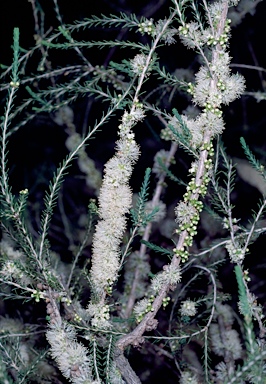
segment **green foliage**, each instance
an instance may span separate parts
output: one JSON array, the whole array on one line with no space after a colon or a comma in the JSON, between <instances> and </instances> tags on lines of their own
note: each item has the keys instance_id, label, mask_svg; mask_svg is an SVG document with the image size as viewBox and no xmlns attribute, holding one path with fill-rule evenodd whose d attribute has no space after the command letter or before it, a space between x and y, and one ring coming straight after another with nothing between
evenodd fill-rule
<instances>
[{"instance_id":1,"label":"green foliage","mask_svg":"<svg viewBox=\"0 0 266 384\"><path fill-rule=\"evenodd\" d=\"M117 47L126 48L137 49L144 52L149 52L149 46L142 44L138 43L134 43L130 41L110 41L106 40L102 41L89 41L91 42L83 41L67 43L52 43L46 40L42 41L42 45L49 48L63 49L76 48L88 48L99 47L99 49L104 49L102 48L117 46Z\"/></svg>"},{"instance_id":2,"label":"green foliage","mask_svg":"<svg viewBox=\"0 0 266 384\"><path fill-rule=\"evenodd\" d=\"M74 159L76 155L78 150L74 150L73 152L58 169L52 181L49 186L49 192L47 192L44 199L45 209L42 215L41 224L41 236L40 243L39 258L41 259L43 255L43 250L46 238L48 234L49 224L51 220L53 213L54 208L56 204L60 188L66 174L66 169L70 166L70 162Z\"/></svg>"},{"instance_id":3,"label":"green foliage","mask_svg":"<svg viewBox=\"0 0 266 384\"><path fill-rule=\"evenodd\" d=\"M231 201L231 194L234 189L234 184L236 173L235 167L232 163L232 161L228 158L222 143L220 143L220 147L218 157L220 153L222 164L222 169L213 176L212 181L212 186L214 193L211 194L211 204L217 211L222 213L222 215L230 218L232 214L232 211L234 207Z\"/></svg>"},{"instance_id":4,"label":"green foliage","mask_svg":"<svg viewBox=\"0 0 266 384\"><path fill-rule=\"evenodd\" d=\"M179 88L182 89L187 90L188 86L186 82L182 81L181 81L175 76L165 71L167 70L163 67L164 68L160 68L159 63L156 63L155 68L155 70L158 74L158 78L163 80L164 82L173 86L173 85L177 85L181 87ZM176 109L175 110L177 113Z\"/></svg>"},{"instance_id":5,"label":"green foliage","mask_svg":"<svg viewBox=\"0 0 266 384\"><path fill-rule=\"evenodd\" d=\"M18 28L14 28L13 35L13 54L12 73L12 81L15 87L18 86L17 83L19 80L19 30Z\"/></svg>"},{"instance_id":6,"label":"green foliage","mask_svg":"<svg viewBox=\"0 0 266 384\"><path fill-rule=\"evenodd\" d=\"M173 255L173 252L168 249L161 247L157 246L157 245L144 240L141 240L141 242L147 246L149 248L154 251L162 254L168 256L169 259L171 259Z\"/></svg>"},{"instance_id":7,"label":"green foliage","mask_svg":"<svg viewBox=\"0 0 266 384\"><path fill-rule=\"evenodd\" d=\"M175 176L163 162L160 157L159 159L158 157L158 163L169 179L170 179L175 182L179 185L181 185L186 186L186 185L183 180L180 179Z\"/></svg>"},{"instance_id":8,"label":"green foliage","mask_svg":"<svg viewBox=\"0 0 266 384\"><path fill-rule=\"evenodd\" d=\"M263 166L260 161L257 160L255 156L252 152L249 147L246 143L243 137L241 137L240 140L240 142L244 150L246 156L248 160L254 169L255 169L261 174L265 181L266 183L266 174Z\"/></svg>"},{"instance_id":9,"label":"green foliage","mask_svg":"<svg viewBox=\"0 0 266 384\"><path fill-rule=\"evenodd\" d=\"M145 174L141 189L139 194L138 197L135 208L131 210L131 214L133 225L136 227L141 226L145 227L154 217L157 212L158 212L158 208L154 207L151 212L147 213L145 207L146 209L145 205L148 200L148 191L151 172L151 168L147 168L145 172Z\"/></svg>"},{"instance_id":10,"label":"green foliage","mask_svg":"<svg viewBox=\"0 0 266 384\"><path fill-rule=\"evenodd\" d=\"M260 353L253 355L254 356L251 355L249 359L245 362L243 366L238 368L233 377L229 378L227 382L229 384L234 384L232 383L238 384L242 383L244 379L253 377L252 378L252 383L263 383L265 377L264 376L264 368L262 367L261 366L260 373L255 376L249 373L252 372L254 366L258 366L263 360L265 360L266 351L265 350Z\"/></svg>"},{"instance_id":11,"label":"green foliage","mask_svg":"<svg viewBox=\"0 0 266 384\"><path fill-rule=\"evenodd\" d=\"M264 379L263 367L265 358L263 358L266 352L262 345L258 345L256 341L252 319L252 313L254 312L252 308L253 304L251 298L251 293L247 291L245 286L243 277L243 273L239 265L235 265L235 272L238 285L239 297L239 307L241 312L244 317L245 337L248 357L244 364L238 371L235 376L235 377L239 378L244 374L248 372L250 377L252 377L252 382L263 383ZM229 382L233 382L233 380Z\"/></svg>"},{"instance_id":12,"label":"green foliage","mask_svg":"<svg viewBox=\"0 0 266 384\"><path fill-rule=\"evenodd\" d=\"M114 357L116 337L110 335L107 339L100 344L97 344L95 340L91 342L90 348L91 350L91 354L93 357L93 368L97 379L107 384L112 384L114 377L116 368L115 367Z\"/></svg>"},{"instance_id":13,"label":"green foliage","mask_svg":"<svg viewBox=\"0 0 266 384\"><path fill-rule=\"evenodd\" d=\"M121 27L125 26L130 29L138 27L138 24L143 21L145 21L143 17L138 20L135 14L132 14L128 15L122 12L121 11L120 16L119 16L112 14L108 16L102 14L101 17L95 16L94 15L90 18L85 18L82 22L78 21L75 22L75 25L67 25L66 27L68 31L72 32L76 29L78 29L82 28L82 29L100 26L116 27Z\"/></svg>"},{"instance_id":14,"label":"green foliage","mask_svg":"<svg viewBox=\"0 0 266 384\"><path fill-rule=\"evenodd\" d=\"M180 126L180 129L175 129L177 128L170 124L168 124L168 126L175 137L175 139L188 153L193 155L197 158L197 152L193 149L189 143L191 138L191 133L186 124L176 109L174 108L172 112L177 119Z\"/></svg>"},{"instance_id":15,"label":"green foliage","mask_svg":"<svg viewBox=\"0 0 266 384\"><path fill-rule=\"evenodd\" d=\"M245 285L244 284L242 271L239 265L236 265L234 269L235 271L237 281L238 285L239 298L241 311L244 317L244 323L246 331L246 339L248 351L252 357L257 350L257 349L254 332L253 329L252 317L252 313L249 300L248 299Z\"/></svg>"}]
</instances>

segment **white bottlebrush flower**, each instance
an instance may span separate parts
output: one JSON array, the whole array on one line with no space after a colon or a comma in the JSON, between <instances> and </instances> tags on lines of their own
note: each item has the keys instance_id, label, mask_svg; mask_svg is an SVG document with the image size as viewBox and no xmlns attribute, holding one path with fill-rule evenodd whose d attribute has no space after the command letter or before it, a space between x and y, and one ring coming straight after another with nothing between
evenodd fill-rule
<instances>
[{"instance_id":1,"label":"white bottlebrush flower","mask_svg":"<svg viewBox=\"0 0 266 384\"><path fill-rule=\"evenodd\" d=\"M224 50L222 48L219 52L219 55L215 55L213 58L210 68L213 73L220 79L223 80L230 75L230 69L229 65L231 60L231 58L228 53Z\"/></svg>"},{"instance_id":2,"label":"white bottlebrush flower","mask_svg":"<svg viewBox=\"0 0 266 384\"><path fill-rule=\"evenodd\" d=\"M228 368L226 364L222 361L215 367L216 378L222 382L225 382L223 381L228 380Z\"/></svg>"},{"instance_id":3,"label":"white bottlebrush flower","mask_svg":"<svg viewBox=\"0 0 266 384\"><path fill-rule=\"evenodd\" d=\"M209 4L208 7L208 11L211 17L214 24L218 22L220 19L221 18L224 6L223 2L221 1L217 1L212 4ZM207 15L206 13L207 21L208 19Z\"/></svg>"},{"instance_id":4,"label":"white bottlebrush flower","mask_svg":"<svg viewBox=\"0 0 266 384\"><path fill-rule=\"evenodd\" d=\"M133 118L134 122L142 121L143 120L145 116L145 112L144 112L143 108L139 107L135 107L131 112L132 120Z\"/></svg>"},{"instance_id":5,"label":"white bottlebrush flower","mask_svg":"<svg viewBox=\"0 0 266 384\"><path fill-rule=\"evenodd\" d=\"M76 340L76 335L74 327L64 322L57 322L50 325L50 328L46 334L47 339L51 346L51 355L57 363L59 368L65 377L75 384L81 384L90 383L92 380L90 359L86 348Z\"/></svg>"},{"instance_id":6,"label":"white bottlebrush flower","mask_svg":"<svg viewBox=\"0 0 266 384\"><path fill-rule=\"evenodd\" d=\"M24 259L25 257L20 251L16 250L11 246L9 242L5 240L1 240L0 245L0 255L5 256L10 260L21 260L22 258Z\"/></svg>"},{"instance_id":7,"label":"white bottlebrush flower","mask_svg":"<svg viewBox=\"0 0 266 384\"><path fill-rule=\"evenodd\" d=\"M98 222L95 234L95 240L101 240L103 246L107 245L110 246L110 249L113 249L113 247L117 247L121 240L121 237L126 227L126 218L123 216L116 216L110 217L109 215L108 220L103 220ZM96 243L92 246L96 247ZM104 239L106 236L106 240Z\"/></svg>"},{"instance_id":8,"label":"white bottlebrush flower","mask_svg":"<svg viewBox=\"0 0 266 384\"><path fill-rule=\"evenodd\" d=\"M145 115L144 111L140 103L138 103L132 109L130 113L126 111L124 113L121 120L122 120L122 124L119 125L119 132L120 137L129 141L133 141L134 135L131 129L138 121L142 121L145 116Z\"/></svg>"},{"instance_id":9,"label":"white bottlebrush flower","mask_svg":"<svg viewBox=\"0 0 266 384\"><path fill-rule=\"evenodd\" d=\"M84 151L80 151L77 162L80 170L86 175L86 184L90 187L96 189L97 193L102 183L102 175L100 171L96 168L96 164L95 161L88 157L85 151L84 149Z\"/></svg>"},{"instance_id":10,"label":"white bottlebrush flower","mask_svg":"<svg viewBox=\"0 0 266 384\"><path fill-rule=\"evenodd\" d=\"M162 149L156 153L154 157L154 162L152 170L153 173L159 178L160 176L165 174L165 170L162 168L161 163L166 166L167 160L170 152L163 149Z\"/></svg>"},{"instance_id":11,"label":"white bottlebrush flower","mask_svg":"<svg viewBox=\"0 0 266 384\"><path fill-rule=\"evenodd\" d=\"M176 206L175 211L176 217L176 221L179 225L190 224L198 213L197 209L194 206L187 202L182 201Z\"/></svg>"},{"instance_id":12,"label":"white bottlebrush flower","mask_svg":"<svg viewBox=\"0 0 266 384\"><path fill-rule=\"evenodd\" d=\"M199 161L197 160L193 162L192 161L190 168L188 172L195 175L198 169L199 165Z\"/></svg>"},{"instance_id":13,"label":"white bottlebrush flower","mask_svg":"<svg viewBox=\"0 0 266 384\"><path fill-rule=\"evenodd\" d=\"M212 136L216 136L222 133L225 127L224 126L224 122L221 116L218 116L217 114L210 111L205 111L207 112L202 113L198 119L198 123L202 126L203 130L210 131L212 134Z\"/></svg>"},{"instance_id":14,"label":"white bottlebrush flower","mask_svg":"<svg viewBox=\"0 0 266 384\"><path fill-rule=\"evenodd\" d=\"M106 251L104 247L102 247L102 258L100 262L94 260L91 269L91 278L92 286L94 293L100 297L104 294L111 284L113 284L116 278L119 265L119 258L120 254L116 250L112 250ZM100 246L96 249L95 247L94 251L96 254L97 250L100 254Z\"/></svg>"},{"instance_id":15,"label":"white bottlebrush flower","mask_svg":"<svg viewBox=\"0 0 266 384\"><path fill-rule=\"evenodd\" d=\"M80 134L76 132L74 132L74 133L68 136L65 142L65 144L68 150L71 151L77 147L80 144L82 140Z\"/></svg>"},{"instance_id":16,"label":"white bottlebrush flower","mask_svg":"<svg viewBox=\"0 0 266 384\"><path fill-rule=\"evenodd\" d=\"M21 272L17 267L13 261L6 261L2 266L0 273L1 276L6 279L11 279L12 281L12 278L16 279L20 277Z\"/></svg>"},{"instance_id":17,"label":"white bottlebrush flower","mask_svg":"<svg viewBox=\"0 0 266 384\"><path fill-rule=\"evenodd\" d=\"M0 276L5 280L13 280L17 281L21 284L27 286L32 284L32 280L29 276L25 271L27 271L26 262L26 257L23 253L19 251L14 249L5 239L0 242L0 254L3 258L3 262L0 271Z\"/></svg>"},{"instance_id":18,"label":"white bottlebrush flower","mask_svg":"<svg viewBox=\"0 0 266 384\"><path fill-rule=\"evenodd\" d=\"M210 66L210 69L215 77L213 79L208 68L204 66L201 67L195 77L195 82L193 98L195 103L203 107L207 104L211 104L217 108L219 108L222 103L227 105L238 97L244 92L245 86L245 81L242 75L236 74L230 75L230 67L229 69L230 59L228 53L222 50L220 54L215 56ZM216 78L216 87L211 86L211 82Z\"/></svg>"},{"instance_id":19,"label":"white bottlebrush flower","mask_svg":"<svg viewBox=\"0 0 266 384\"><path fill-rule=\"evenodd\" d=\"M242 348L239 336L236 330L232 329L225 329L223 332L223 337L221 337L219 325L217 324L211 324L209 329L209 333L211 338L212 349L216 355L221 356L225 356L226 351L230 352L234 360L240 359L242 356Z\"/></svg>"},{"instance_id":20,"label":"white bottlebrush flower","mask_svg":"<svg viewBox=\"0 0 266 384\"><path fill-rule=\"evenodd\" d=\"M92 322L91 323L94 327L102 329L108 329L112 326L111 325L109 321L110 317L109 311L109 307L108 305L104 305L101 303L94 304L90 303L88 306L87 311L92 318Z\"/></svg>"},{"instance_id":21,"label":"white bottlebrush flower","mask_svg":"<svg viewBox=\"0 0 266 384\"><path fill-rule=\"evenodd\" d=\"M108 185L104 184L101 190L101 193L99 197L99 216L103 219L107 219L119 216L129 212L129 209L132 203L132 193L129 187L126 185L121 184L117 188L113 188Z\"/></svg>"},{"instance_id":22,"label":"white bottlebrush flower","mask_svg":"<svg viewBox=\"0 0 266 384\"><path fill-rule=\"evenodd\" d=\"M190 134L190 145L195 148L201 145L203 138L203 129L198 118L193 119L185 115L181 116L183 122ZM178 135L186 136L186 132L183 131L184 129L182 125L174 115L169 121L169 125L171 125L172 129L168 127L161 131L161 137L165 140L169 140L178 142ZM175 136L175 132L177 133Z\"/></svg>"},{"instance_id":23,"label":"white bottlebrush flower","mask_svg":"<svg viewBox=\"0 0 266 384\"><path fill-rule=\"evenodd\" d=\"M18 352L19 354L19 358L23 365L26 366L30 364L31 360L30 349L30 345L29 345L26 343L21 342L19 346L19 350Z\"/></svg>"},{"instance_id":24,"label":"white bottlebrush flower","mask_svg":"<svg viewBox=\"0 0 266 384\"><path fill-rule=\"evenodd\" d=\"M186 371L181 373L180 382L180 384L198 384L200 383L197 378L194 374L188 371Z\"/></svg>"},{"instance_id":25,"label":"white bottlebrush flower","mask_svg":"<svg viewBox=\"0 0 266 384\"><path fill-rule=\"evenodd\" d=\"M204 107L208 99L210 91L211 77L207 67L203 66L201 66L199 70L195 76L195 82L193 100L195 103L202 107Z\"/></svg>"},{"instance_id":26,"label":"white bottlebrush flower","mask_svg":"<svg viewBox=\"0 0 266 384\"><path fill-rule=\"evenodd\" d=\"M173 286L174 286L179 282L181 281L181 272L180 267L175 267L170 264L165 266L164 265L163 271L158 273L153 277L151 287L153 291L157 294L161 289L164 285L169 284Z\"/></svg>"},{"instance_id":27,"label":"white bottlebrush flower","mask_svg":"<svg viewBox=\"0 0 266 384\"><path fill-rule=\"evenodd\" d=\"M179 35L181 40L183 44L189 48L195 49L193 48L203 45L204 41L202 37L201 29L199 23L195 22L191 22L182 27L179 27Z\"/></svg>"},{"instance_id":28,"label":"white bottlebrush flower","mask_svg":"<svg viewBox=\"0 0 266 384\"><path fill-rule=\"evenodd\" d=\"M139 147L135 141L136 140L131 139L128 137L127 136L127 140L118 140L116 144L116 149L118 153L118 157L122 154L128 158L126 159L130 162L135 162L135 161L139 156L140 152Z\"/></svg>"},{"instance_id":29,"label":"white bottlebrush flower","mask_svg":"<svg viewBox=\"0 0 266 384\"><path fill-rule=\"evenodd\" d=\"M32 285L33 283L32 279L12 261L7 261L3 263L3 264L0 271L0 275L3 280L10 281L16 281L20 283L21 285L26 286Z\"/></svg>"},{"instance_id":30,"label":"white bottlebrush flower","mask_svg":"<svg viewBox=\"0 0 266 384\"><path fill-rule=\"evenodd\" d=\"M136 303L133 310L134 314L137 319L142 317L147 311L148 307L150 306L150 302L148 298L144 298Z\"/></svg>"},{"instance_id":31,"label":"white bottlebrush flower","mask_svg":"<svg viewBox=\"0 0 266 384\"><path fill-rule=\"evenodd\" d=\"M65 106L60 107L55 113L53 117L54 122L60 126L62 126L66 124L66 122L69 124L73 123L74 119L74 110L67 105L63 105Z\"/></svg>"},{"instance_id":32,"label":"white bottlebrush flower","mask_svg":"<svg viewBox=\"0 0 266 384\"><path fill-rule=\"evenodd\" d=\"M169 45L175 43L174 34L175 36L178 32L178 30L173 28L169 28L168 26L164 32L162 37L161 38L165 43ZM155 32L156 35L159 35L162 31L164 27L167 22L167 19L163 20L161 19L156 23Z\"/></svg>"},{"instance_id":33,"label":"white bottlebrush flower","mask_svg":"<svg viewBox=\"0 0 266 384\"><path fill-rule=\"evenodd\" d=\"M96 189L96 191L98 191L100 187L102 181L102 177L101 173L97 170L95 163L92 159L89 158L85 150L85 148L81 148L78 152L78 165L81 171L86 174L86 184L90 187ZM70 134L66 140L65 144L69 151L73 150L80 144L82 140L81 135L76 132Z\"/></svg>"},{"instance_id":34,"label":"white bottlebrush flower","mask_svg":"<svg viewBox=\"0 0 266 384\"><path fill-rule=\"evenodd\" d=\"M226 248L229 254L229 256L232 262L237 263L242 263L244 259L245 255L244 251L241 247L239 243L236 240L234 245L232 241L228 241L226 245Z\"/></svg>"},{"instance_id":35,"label":"white bottlebrush flower","mask_svg":"<svg viewBox=\"0 0 266 384\"><path fill-rule=\"evenodd\" d=\"M148 57L143 54L138 54L130 61L132 70L134 73L135 74L139 76L142 74L146 66L147 58Z\"/></svg>"},{"instance_id":36,"label":"white bottlebrush flower","mask_svg":"<svg viewBox=\"0 0 266 384\"><path fill-rule=\"evenodd\" d=\"M108 186L108 185L117 187L122 184L125 184L129 178L132 172L132 165L130 161L126 158L120 158L117 156L115 156L112 158L106 163L105 168L105 174L103 184L101 190L105 187L103 186Z\"/></svg>"},{"instance_id":37,"label":"white bottlebrush flower","mask_svg":"<svg viewBox=\"0 0 266 384\"><path fill-rule=\"evenodd\" d=\"M245 88L245 81L243 76L239 74L233 74L225 79L224 84L224 89L221 93L222 97L222 102L227 105L234 100L240 97L243 92L244 92Z\"/></svg>"},{"instance_id":38,"label":"white bottlebrush flower","mask_svg":"<svg viewBox=\"0 0 266 384\"><path fill-rule=\"evenodd\" d=\"M173 28L168 28L166 32L162 37L162 40L168 45L174 44L176 41L174 37L177 34L178 30Z\"/></svg>"},{"instance_id":39,"label":"white bottlebrush flower","mask_svg":"<svg viewBox=\"0 0 266 384\"><path fill-rule=\"evenodd\" d=\"M91 286L95 297L96 302L90 303L90 305L96 305L104 302L106 294L111 292L113 283L116 281L120 264L120 245L126 225L126 214L132 206L132 196L130 188L128 184L133 168L133 164L137 159L139 155L139 149L134 139L134 135L131 129L134 124L144 116L141 108L137 106L132 108L131 114L125 111L122 118L122 122L119 126L119 139L116 146L116 154L107 163L105 167L105 173L99 197L99 221L97 225L93 239L93 244L92 265L90 273ZM99 317L95 312L91 321L93 325L99 326L102 316Z\"/></svg>"},{"instance_id":40,"label":"white bottlebrush flower","mask_svg":"<svg viewBox=\"0 0 266 384\"><path fill-rule=\"evenodd\" d=\"M13 319L8 317L0 317L0 329L5 331L4 332L7 334L23 333L24 331L24 325L21 321L17 319Z\"/></svg>"},{"instance_id":41,"label":"white bottlebrush flower","mask_svg":"<svg viewBox=\"0 0 266 384\"><path fill-rule=\"evenodd\" d=\"M193 148L197 148L198 147L202 144L203 138L203 133L204 131L202 126L198 118L193 119L188 117L184 115L182 115L182 118L188 129L191 135L190 144Z\"/></svg>"},{"instance_id":42,"label":"white bottlebrush flower","mask_svg":"<svg viewBox=\"0 0 266 384\"><path fill-rule=\"evenodd\" d=\"M189 316L191 317L196 315L197 311L196 307L196 303L194 301L190 300L185 300L184 302L183 300L180 310L180 312L182 316Z\"/></svg>"},{"instance_id":43,"label":"white bottlebrush flower","mask_svg":"<svg viewBox=\"0 0 266 384\"><path fill-rule=\"evenodd\" d=\"M217 302L215 307L215 311L213 319L215 320L217 317L218 316L222 316L225 326L233 325L234 320L234 314L232 309L229 305L225 304L222 304Z\"/></svg>"}]
</instances>

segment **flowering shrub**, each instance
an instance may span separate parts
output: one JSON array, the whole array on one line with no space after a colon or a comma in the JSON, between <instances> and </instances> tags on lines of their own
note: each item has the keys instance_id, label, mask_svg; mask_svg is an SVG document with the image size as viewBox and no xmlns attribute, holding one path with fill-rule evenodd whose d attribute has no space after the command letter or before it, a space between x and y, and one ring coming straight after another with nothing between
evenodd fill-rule
<instances>
[{"instance_id":1,"label":"flowering shrub","mask_svg":"<svg viewBox=\"0 0 266 384\"><path fill-rule=\"evenodd\" d=\"M263 214L266 205L265 192L266 177L262 155L260 161L243 138L239 138L247 171L253 176L253 185L264 194L251 221L239 217L233 205L236 170L240 169L227 153L221 137L227 129L227 108L244 94L263 100L263 94L248 92L243 74L233 72L229 46L231 28L248 13L254 13L258 2L219 0L215 2L184 0L167 2L167 16L162 19L123 13L95 16L68 25L64 23L57 0L53 0L58 29L44 31L44 13L38 0L31 0L35 24L35 46L28 50L20 48L18 27L13 30L13 64L3 69L1 90L5 93L5 107L1 124L1 172L0 185L1 217L0 268L1 296L5 299L0 324L0 377L4 383L50 383L101 384L153 382L151 371L145 369L148 353L171 373L168 382L193 383L263 383L265 375L265 329L262 303L252 291L257 279L248 272L250 246L266 229ZM31 178L13 184L11 144L18 134L37 125L41 119L61 130L66 156L60 163L44 170L33 165ZM94 30L99 26L119 30L120 34L116 40L93 40ZM185 48L194 51L194 63L183 70L177 54ZM75 52L75 63L61 65L53 54L59 50ZM92 64L98 48L109 49L104 65ZM176 52L167 65L179 67L172 71L164 65L164 52ZM8 309L12 298L21 301L17 314ZM229 293L224 289L224 271L234 284ZM87 102L82 125L79 117L84 106L80 96L85 96ZM92 34L92 42L79 37L85 30ZM35 54L42 57L36 70ZM124 48L125 56L116 54L120 47ZM123 39L123 33L128 33L132 39ZM92 48L91 61L87 48Z\"/></svg>"}]
</instances>

